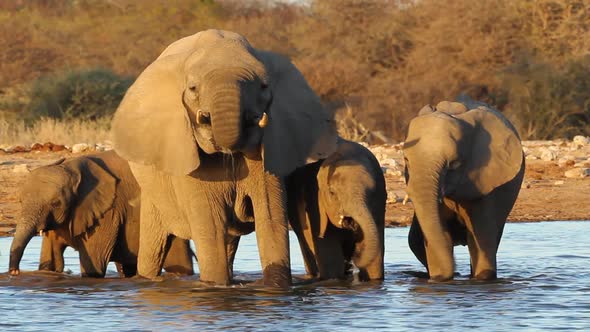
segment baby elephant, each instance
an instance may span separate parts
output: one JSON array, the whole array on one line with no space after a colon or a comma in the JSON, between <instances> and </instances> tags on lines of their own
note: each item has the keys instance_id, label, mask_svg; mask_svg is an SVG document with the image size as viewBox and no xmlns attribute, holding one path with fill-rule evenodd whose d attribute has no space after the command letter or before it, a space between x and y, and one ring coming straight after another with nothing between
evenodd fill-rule
<instances>
[{"instance_id":1,"label":"baby elephant","mask_svg":"<svg viewBox=\"0 0 590 332\"><path fill-rule=\"evenodd\" d=\"M349 273L351 260L359 270L359 279L364 280L383 279L384 271L383 261L384 251L384 222L386 198L385 180L380 165L372 153L361 145L350 141L340 140L338 150L324 161L309 165L296 171L288 180L290 221L299 239L308 274L321 279L342 278Z\"/></svg>"},{"instance_id":2,"label":"baby elephant","mask_svg":"<svg viewBox=\"0 0 590 332\"><path fill-rule=\"evenodd\" d=\"M10 252L9 271L11 275L19 275L19 266L25 247L35 234L46 234L43 240L39 269L63 272L63 253L66 246L70 246L79 252L80 264L82 276L97 277L104 277L109 260L116 262L122 269L125 276L132 276L136 274L137 255L139 244L139 201L140 189L126 162L113 151L73 158L33 170L24 184L21 191L22 216L17 225ZM164 264L168 271L183 274L193 274L192 253L187 240L170 238L168 242L168 262Z\"/></svg>"}]
</instances>

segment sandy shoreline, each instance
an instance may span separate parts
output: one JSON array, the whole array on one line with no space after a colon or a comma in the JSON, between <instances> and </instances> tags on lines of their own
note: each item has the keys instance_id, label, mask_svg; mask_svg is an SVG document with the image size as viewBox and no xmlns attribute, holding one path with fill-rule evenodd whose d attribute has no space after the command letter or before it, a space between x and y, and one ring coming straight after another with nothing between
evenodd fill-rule
<instances>
[{"instance_id":1,"label":"sandy shoreline","mask_svg":"<svg viewBox=\"0 0 590 332\"><path fill-rule=\"evenodd\" d=\"M588 176L590 165L590 139L583 142L559 140L549 141L523 141L524 151L527 156L525 178L519 197L514 208L509 217L510 222L554 221L569 220L590 220L590 176ZM0 149L0 236L10 235L19 216L18 189L28 174L27 170L33 169L63 157L76 156L90 151L74 153L68 150L54 152L40 151L7 153ZM407 226L411 221L413 210L412 203L402 204L405 185L403 177L403 159L400 145L382 145L369 147L379 160L384 170L387 183L388 197L386 220L387 226Z\"/></svg>"}]
</instances>

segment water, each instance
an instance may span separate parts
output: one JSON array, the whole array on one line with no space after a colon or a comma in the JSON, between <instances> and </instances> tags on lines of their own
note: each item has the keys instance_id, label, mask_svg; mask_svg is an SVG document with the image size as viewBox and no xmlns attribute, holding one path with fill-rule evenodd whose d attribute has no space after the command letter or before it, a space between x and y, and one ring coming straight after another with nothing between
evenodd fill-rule
<instances>
[{"instance_id":1,"label":"water","mask_svg":"<svg viewBox=\"0 0 590 332\"><path fill-rule=\"evenodd\" d=\"M468 280L469 269L467 249L463 247L456 247L457 270L460 275L453 282L437 284L418 278L416 272L424 271L406 245L407 228L386 229L386 277L384 281L367 283L329 281L306 285L299 280L290 290L260 289L247 283L260 277L259 264L254 235L243 237L236 260L236 276L243 284L230 287L205 287L198 282L196 277L168 278L161 282L132 279L117 279L114 265L110 265L107 279L82 279L78 277L79 269L76 252L66 250L66 269L72 270L70 275L38 272L26 272L16 278L0 273L0 330L27 331L52 330L79 331L82 326L85 331L159 331L199 329L222 330L266 330L270 331L303 330L331 331L335 330L382 329L397 331L425 328L461 330L468 328L487 330L533 331L538 330L590 330L590 222L545 222L507 225L498 256L500 279L494 282L480 282ZM21 268L28 271L37 269L40 239L36 236L27 249ZM291 233L293 273L301 276L305 270L295 239ZM0 271L7 271L10 238L0 238Z\"/></svg>"}]
</instances>

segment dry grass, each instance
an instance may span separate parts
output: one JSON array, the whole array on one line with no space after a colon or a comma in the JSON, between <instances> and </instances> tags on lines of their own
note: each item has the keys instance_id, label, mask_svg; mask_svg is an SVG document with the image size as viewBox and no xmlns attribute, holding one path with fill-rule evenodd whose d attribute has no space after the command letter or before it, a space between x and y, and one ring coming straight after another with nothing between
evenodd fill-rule
<instances>
[{"instance_id":1,"label":"dry grass","mask_svg":"<svg viewBox=\"0 0 590 332\"><path fill-rule=\"evenodd\" d=\"M554 137L583 131L590 121L590 92L575 75L563 76L564 66L577 63L590 52L590 1L586 0L371 0L312 0L309 7L290 5L269 5L273 0L221 0L217 1L155 0L135 1L43 0L7 5L0 1L0 109L3 95L9 95L16 85L24 85L43 74L69 69L103 67L122 75L135 76L172 41L206 28L220 28L240 32L256 47L289 55L325 103L340 113L352 112L355 120L371 132L380 132L397 141L402 140L408 123L422 106L456 98L461 93L493 105L511 116L522 130L522 137L528 139ZM528 87L529 72L514 70L520 62L546 71L550 81L541 83L549 89ZM560 118L575 113L575 119L567 118L565 125L575 124L574 130L538 125L550 121L548 108ZM559 85L583 86L585 93L577 93L571 97L555 88L551 77L560 77ZM538 98L529 98L528 92L547 94ZM545 103L544 110L538 110L540 102ZM508 74L513 83L505 80Z\"/></svg>"},{"instance_id":2,"label":"dry grass","mask_svg":"<svg viewBox=\"0 0 590 332\"><path fill-rule=\"evenodd\" d=\"M29 146L34 143L42 143L51 142L57 144L72 145L76 143L101 143L109 140L109 127L110 119L104 119L97 121L92 121L70 120L65 121L43 118L30 127L26 126L23 121L9 121L4 119L0 119L0 145L16 145Z\"/></svg>"}]
</instances>

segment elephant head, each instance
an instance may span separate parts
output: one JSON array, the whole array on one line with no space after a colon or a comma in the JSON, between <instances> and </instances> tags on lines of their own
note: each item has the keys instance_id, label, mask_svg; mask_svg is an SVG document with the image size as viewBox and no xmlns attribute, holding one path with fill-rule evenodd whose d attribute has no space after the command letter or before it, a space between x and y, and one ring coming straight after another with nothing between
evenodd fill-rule
<instances>
[{"instance_id":1,"label":"elephant head","mask_svg":"<svg viewBox=\"0 0 590 332\"><path fill-rule=\"evenodd\" d=\"M299 72L288 59L275 54L254 49L244 37L232 32L213 30L207 30L174 42L141 74L125 96L113 120L113 133L117 152L127 160L148 165L173 175L188 175L201 165L201 152L208 154L221 153L229 154L239 152L252 159L264 159L265 170L279 176L286 175L297 167L329 155L336 147L336 132L334 120L322 107L319 100Z\"/></svg>"},{"instance_id":2,"label":"elephant head","mask_svg":"<svg viewBox=\"0 0 590 332\"><path fill-rule=\"evenodd\" d=\"M443 199L448 198L456 202L472 201L483 197L498 187L513 179L521 170L523 155L519 136L510 123L499 113L487 107L481 107L468 111L459 104L446 102L440 104L435 108L428 106L422 109L419 116L413 119L410 123L403 149L406 166L407 193L411 197L420 226L424 235L429 274L432 279L448 280L452 278L453 272L452 242L449 238L440 219L439 206Z\"/></svg>"},{"instance_id":3,"label":"elephant head","mask_svg":"<svg viewBox=\"0 0 590 332\"><path fill-rule=\"evenodd\" d=\"M42 234L46 231L66 227L72 238L80 236L90 231L97 221L108 211L112 208L114 202L117 179L94 162L86 158L77 158L65 162L38 168L32 171L21 189L20 196L22 209L21 218L17 224L14 238L11 245L9 270L12 275L18 275L20 262L25 248L35 234Z\"/></svg>"}]
</instances>

